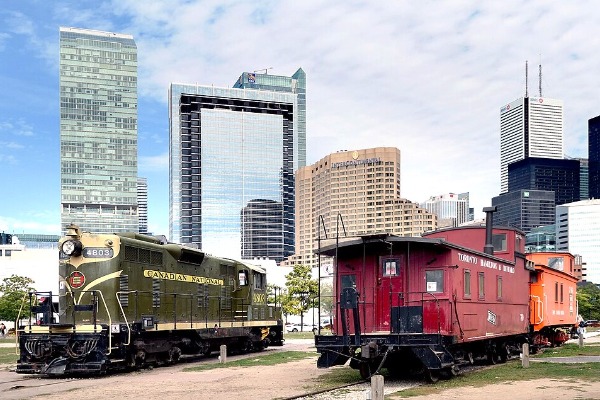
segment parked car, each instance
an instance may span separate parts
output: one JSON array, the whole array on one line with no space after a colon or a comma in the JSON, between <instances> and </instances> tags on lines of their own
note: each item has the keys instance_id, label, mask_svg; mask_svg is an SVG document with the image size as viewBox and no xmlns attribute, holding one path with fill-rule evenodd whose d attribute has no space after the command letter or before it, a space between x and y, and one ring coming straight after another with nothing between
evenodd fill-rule
<instances>
[{"instance_id":1,"label":"parked car","mask_svg":"<svg viewBox=\"0 0 600 400\"><path fill-rule=\"evenodd\" d=\"M589 320L585 321L585 327L600 327L600 321L596 320Z\"/></svg>"},{"instance_id":2,"label":"parked car","mask_svg":"<svg viewBox=\"0 0 600 400\"><path fill-rule=\"evenodd\" d=\"M331 329L332 327L332 323L330 319L323 319L322 321L321 319L320 325L321 329Z\"/></svg>"},{"instance_id":3,"label":"parked car","mask_svg":"<svg viewBox=\"0 0 600 400\"><path fill-rule=\"evenodd\" d=\"M314 334L317 330L317 327L313 325L305 323L303 324L290 324L285 326L286 331L289 332L308 332L312 331Z\"/></svg>"}]
</instances>

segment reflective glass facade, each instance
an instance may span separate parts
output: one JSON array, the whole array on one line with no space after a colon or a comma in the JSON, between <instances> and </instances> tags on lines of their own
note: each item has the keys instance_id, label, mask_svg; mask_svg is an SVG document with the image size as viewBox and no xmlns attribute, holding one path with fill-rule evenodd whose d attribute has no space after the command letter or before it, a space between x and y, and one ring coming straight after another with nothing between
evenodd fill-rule
<instances>
[{"instance_id":1,"label":"reflective glass facade","mask_svg":"<svg viewBox=\"0 0 600 400\"><path fill-rule=\"evenodd\" d=\"M280 261L294 252L294 173L298 161L294 151L297 140L294 124L295 112L297 108L296 95L269 91L218 88L192 85L171 84L170 92L170 240L195 246L215 255L237 258L267 257Z\"/></svg>"},{"instance_id":2,"label":"reflective glass facade","mask_svg":"<svg viewBox=\"0 0 600 400\"><path fill-rule=\"evenodd\" d=\"M61 224L63 231L68 224L75 223L85 230L99 233L108 232L138 231L137 192L137 51L132 35L60 27L60 116L61 168Z\"/></svg>"},{"instance_id":3,"label":"reflective glass facade","mask_svg":"<svg viewBox=\"0 0 600 400\"><path fill-rule=\"evenodd\" d=\"M238 79L234 85L233 88L253 89L293 93L297 94L297 112L295 124L295 128L297 132L297 139L294 152L297 156L298 160L298 167L304 167L306 164L306 74L300 67L291 77L275 75L244 72Z\"/></svg>"}]
</instances>

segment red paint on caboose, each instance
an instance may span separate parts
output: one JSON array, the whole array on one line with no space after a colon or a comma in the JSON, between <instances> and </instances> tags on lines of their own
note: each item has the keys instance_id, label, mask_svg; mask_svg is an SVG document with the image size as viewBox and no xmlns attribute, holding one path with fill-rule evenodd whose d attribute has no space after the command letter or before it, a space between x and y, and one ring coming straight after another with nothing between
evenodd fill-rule
<instances>
[{"instance_id":1,"label":"red paint on caboose","mask_svg":"<svg viewBox=\"0 0 600 400\"><path fill-rule=\"evenodd\" d=\"M465 236L480 244L482 250L485 239L480 240L479 236L485 236L485 228L475 227L471 229L448 230L420 238L408 238L392 236L373 236L343 243L338 247L336 283L336 294L344 287L354 286L359 294L359 314L361 321L361 334L391 333L395 330L399 333L418 333L451 335L457 343L498 336L520 334L527 331L529 316L529 304L528 287L530 271L525 268L525 259L523 255L509 260L504 250L502 258L485 254L469 247L469 242L462 237L463 246L448 241L461 232L469 232ZM493 234L501 239L513 255L515 245L522 249L522 235L517 231L510 229L496 229ZM391 325L395 308L401 321L396 328ZM349 325L349 332L354 334L354 320ZM335 325L336 332L341 332L342 327Z\"/></svg>"},{"instance_id":2,"label":"red paint on caboose","mask_svg":"<svg viewBox=\"0 0 600 400\"><path fill-rule=\"evenodd\" d=\"M458 365L480 357L487 357L490 361L505 360L517 351L529 332L529 283L534 264L525 259L523 233L516 229L472 226L446 229L419 237L400 237L392 235L371 235L347 240L321 249L321 254L335 256L334 292L337 300L332 336L318 335L314 338L317 350L321 354L317 366L324 367L343 364L351 358L351 367L360 369L363 376L370 376L371 372L382 367L392 369L409 365L416 359L429 374L439 372L453 373Z\"/></svg>"}]
</instances>

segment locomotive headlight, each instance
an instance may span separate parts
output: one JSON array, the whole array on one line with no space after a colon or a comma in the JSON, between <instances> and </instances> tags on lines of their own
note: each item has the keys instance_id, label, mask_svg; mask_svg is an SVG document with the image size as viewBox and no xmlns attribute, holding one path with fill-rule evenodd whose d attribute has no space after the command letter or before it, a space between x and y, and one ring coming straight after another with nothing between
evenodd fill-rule
<instances>
[{"instance_id":1,"label":"locomotive headlight","mask_svg":"<svg viewBox=\"0 0 600 400\"><path fill-rule=\"evenodd\" d=\"M69 256L77 257L81 255L82 251L82 243L76 240L67 240L61 245L61 249L63 253Z\"/></svg>"}]
</instances>

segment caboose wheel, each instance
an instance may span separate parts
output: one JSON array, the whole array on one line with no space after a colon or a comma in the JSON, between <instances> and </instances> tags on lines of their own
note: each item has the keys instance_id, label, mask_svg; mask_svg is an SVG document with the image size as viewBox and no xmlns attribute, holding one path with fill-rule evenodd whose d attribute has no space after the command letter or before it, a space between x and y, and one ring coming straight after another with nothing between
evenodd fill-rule
<instances>
[{"instance_id":1,"label":"caboose wheel","mask_svg":"<svg viewBox=\"0 0 600 400\"><path fill-rule=\"evenodd\" d=\"M497 356L496 352L490 351L487 355L487 359L489 364L493 365L497 364L498 360L498 356Z\"/></svg>"},{"instance_id":2,"label":"caboose wheel","mask_svg":"<svg viewBox=\"0 0 600 400\"><path fill-rule=\"evenodd\" d=\"M366 362L363 362L359 364L359 369L360 375L362 379L368 379L372 376L371 375L370 363Z\"/></svg>"}]
</instances>

